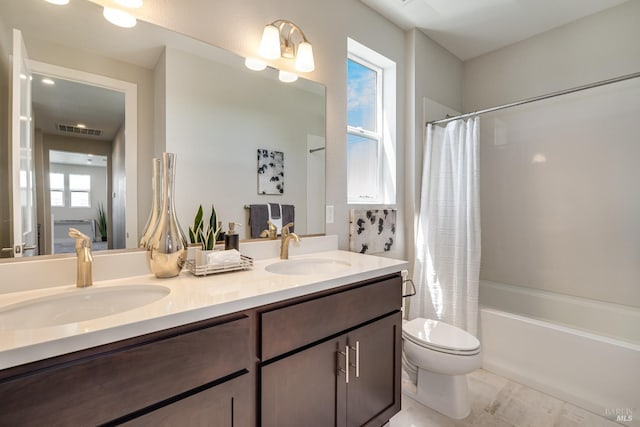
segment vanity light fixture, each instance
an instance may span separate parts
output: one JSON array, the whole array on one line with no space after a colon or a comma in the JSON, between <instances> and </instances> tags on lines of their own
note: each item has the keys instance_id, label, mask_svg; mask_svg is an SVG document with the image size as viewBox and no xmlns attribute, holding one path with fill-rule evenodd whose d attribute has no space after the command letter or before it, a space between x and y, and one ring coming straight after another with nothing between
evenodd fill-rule
<instances>
[{"instance_id":1,"label":"vanity light fixture","mask_svg":"<svg viewBox=\"0 0 640 427\"><path fill-rule=\"evenodd\" d=\"M265 26L259 51L260 55L267 59L276 59L281 57L291 59L295 59L295 70L302 72L309 72L313 71L315 67L312 46L308 41L301 29L291 21L283 20L277 20Z\"/></svg>"},{"instance_id":2,"label":"vanity light fixture","mask_svg":"<svg viewBox=\"0 0 640 427\"><path fill-rule=\"evenodd\" d=\"M136 18L132 15L126 11L105 6L103 9L103 15L106 20L115 25L120 27L127 28L133 28L136 24Z\"/></svg>"},{"instance_id":3,"label":"vanity light fixture","mask_svg":"<svg viewBox=\"0 0 640 427\"><path fill-rule=\"evenodd\" d=\"M67 5L69 2L69 0L44 0L47 2L56 5Z\"/></svg>"},{"instance_id":4,"label":"vanity light fixture","mask_svg":"<svg viewBox=\"0 0 640 427\"><path fill-rule=\"evenodd\" d=\"M43 78L41 81L43 84L48 85L50 86L55 85L55 81L49 78Z\"/></svg>"},{"instance_id":5,"label":"vanity light fixture","mask_svg":"<svg viewBox=\"0 0 640 427\"><path fill-rule=\"evenodd\" d=\"M261 71L265 69L267 66L266 62L260 59L251 57L247 57L245 60L245 66L251 70L257 71Z\"/></svg>"},{"instance_id":6,"label":"vanity light fixture","mask_svg":"<svg viewBox=\"0 0 640 427\"><path fill-rule=\"evenodd\" d=\"M298 78L298 76L294 73L282 70L280 70L278 76L278 77L281 82L288 83L295 82Z\"/></svg>"}]
</instances>

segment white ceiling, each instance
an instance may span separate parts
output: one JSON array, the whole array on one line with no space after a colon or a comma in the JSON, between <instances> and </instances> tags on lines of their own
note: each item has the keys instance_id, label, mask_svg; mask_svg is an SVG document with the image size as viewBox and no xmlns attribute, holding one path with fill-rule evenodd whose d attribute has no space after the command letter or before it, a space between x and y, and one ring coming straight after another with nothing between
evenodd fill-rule
<instances>
[{"instance_id":1,"label":"white ceiling","mask_svg":"<svg viewBox=\"0 0 640 427\"><path fill-rule=\"evenodd\" d=\"M113 140L117 132L124 123L125 107L125 98L124 93L82 83L41 75L33 73L32 86L32 104L37 127L51 134L59 134L69 136L80 136L86 139ZM72 126L83 124L88 128L100 130L104 133L99 137L64 133L57 130L57 124ZM55 85L47 85L42 83L43 76L55 81Z\"/></svg>"},{"instance_id":2,"label":"white ceiling","mask_svg":"<svg viewBox=\"0 0 640 427\"><path fill-rule=\"evenodd\" d=\"M622 3L628 0L360 0L364 3L404 29L417 28L463 61L517 42Z\"/></svg>"}]
</instances>

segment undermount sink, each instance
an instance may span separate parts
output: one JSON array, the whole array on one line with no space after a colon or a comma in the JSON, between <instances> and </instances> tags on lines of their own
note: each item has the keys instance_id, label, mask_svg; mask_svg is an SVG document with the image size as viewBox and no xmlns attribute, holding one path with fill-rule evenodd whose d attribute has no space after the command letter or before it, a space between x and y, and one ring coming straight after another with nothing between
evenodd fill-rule
<instances>
[{"instance_id":1,"label":"undermount sink","mask_svg":"<svg viewBox=\"0 0 640 427\"><path fill-rule=\"evenodd\" d=\"M268 265L265 269L269 272L278 274L293 275L322 274L339 272L348 269L351 265L350 263L338 260L319 258L306 258L304 259L291 259L278 262Z\"/></svg>"},{"instance_id":2,"label":"undermount sink","mask_svg":"<svg viewBox=\"0 0 640 427\"><path fill-rule=\"evenodd\" d=\"M144 306L167 296L170 292L169 288L157 285L122 285L124 286L80 288L64 293L33 299L10 305L0 308L0 330L14 330L46 327L95 319L123 312Z\"/></svg>"}]
</instances>

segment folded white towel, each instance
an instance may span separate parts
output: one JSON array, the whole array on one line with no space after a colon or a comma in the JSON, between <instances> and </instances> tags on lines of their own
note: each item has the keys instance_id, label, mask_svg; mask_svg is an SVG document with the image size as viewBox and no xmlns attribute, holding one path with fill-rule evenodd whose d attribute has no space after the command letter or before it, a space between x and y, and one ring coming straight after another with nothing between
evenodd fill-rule
<instances>
[{"instance_id":1,"label":"folded white towel","mask_svg":"<svg viewBox=\"0 0 640 427\"><path fill-rule=\"evenodd\" d=\"M211 252L207 256L207 264L215 266L222 266L230 264L239 264L241 261L241 255L239 251L234 249L230 249L232 250L216 251Z\"/></svg>"}]
</instances>

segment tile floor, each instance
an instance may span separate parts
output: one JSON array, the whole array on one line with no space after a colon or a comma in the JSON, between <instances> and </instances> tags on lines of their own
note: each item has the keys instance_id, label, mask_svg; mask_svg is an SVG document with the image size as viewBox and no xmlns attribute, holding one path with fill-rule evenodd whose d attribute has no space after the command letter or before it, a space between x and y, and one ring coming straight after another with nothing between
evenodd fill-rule
<instances>
[{"instance_id":1,"label":"tile floor","mask_svg":"<svg viewBox=\"0 0 640 427\"><path fill-rule=\"evenodd\" d=\"M521 385L484 370L479 369L468 376L472 409L470 415L462 420L453 420L420 404L403 394L402 399L402 410L389 421L388 427L499 427L518 427L522 426L539 427L621 427L617 423L545 394Z\"/></svg>"}]
</instances>

